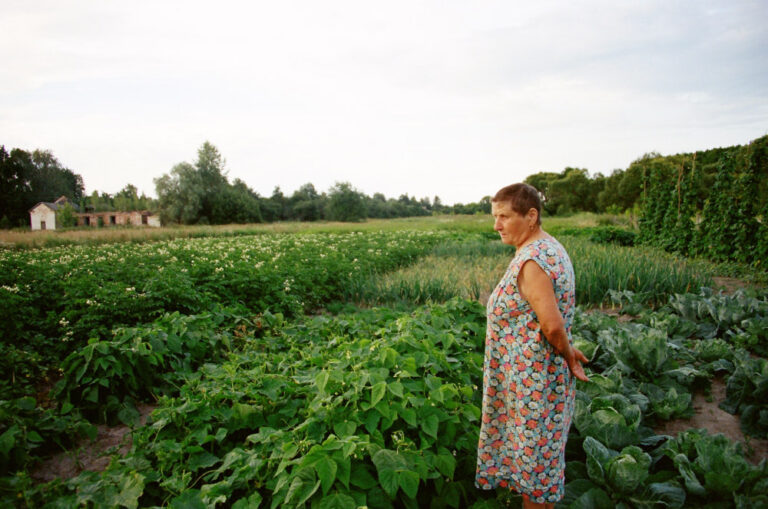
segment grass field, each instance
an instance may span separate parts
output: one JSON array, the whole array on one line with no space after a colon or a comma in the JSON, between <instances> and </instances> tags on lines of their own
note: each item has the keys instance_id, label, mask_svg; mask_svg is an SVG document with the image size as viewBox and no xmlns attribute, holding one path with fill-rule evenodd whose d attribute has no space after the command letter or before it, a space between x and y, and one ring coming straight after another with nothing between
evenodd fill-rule
<instances>
[{"instance_id":1,"label":"grass field","mask_svg":"<svg viewBox=\"0 0 768 509\"><path fill-rule=\"evenodd\" d=\"M227 225L208 226L204 225L177 225L158 228L140 227L84 227L54 231L0 230L0 247L16 249L50 247L80 244L95 244L119 242L141 242L167 240L178 238L191 238L251 235L267 233L334 233L358 231L446 230L472 232L492 232L492 221L489 215L437 215L431 216L389 219L371 219L357 223L327 222L281 222L265 224ZM612 216L583 213L565 218L545 218L544 225L555 233L561 228L576 228L601 224L626 224L630 221L622 216Z\"/></svg>"}]
</instances>

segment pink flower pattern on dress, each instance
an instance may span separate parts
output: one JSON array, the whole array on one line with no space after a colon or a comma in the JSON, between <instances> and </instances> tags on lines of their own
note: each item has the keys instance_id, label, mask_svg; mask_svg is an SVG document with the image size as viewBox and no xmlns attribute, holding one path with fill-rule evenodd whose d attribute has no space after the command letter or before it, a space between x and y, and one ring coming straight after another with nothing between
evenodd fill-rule
<instances>
[{"instance_id":1,"label":"pink flower pattern on dress","mask_svg":"<svg viewBox=\"0 0 768 509\"><path fill-rule=\"evenodd\" d=\"M551 278L557 301L570 341L575 301L575 282L572 264L563 246L552 237L531 242L518 251L488 301L486 344L483 377L483 401L475 486L484 489L505 488L515 490L536 503L558 502L564 494L565 446L574 408L575 387L566 362L557 354L541 332L537 317L517 288L517 277L524 263L531 260L539 265Z\"/></svg>"}]
</instances>

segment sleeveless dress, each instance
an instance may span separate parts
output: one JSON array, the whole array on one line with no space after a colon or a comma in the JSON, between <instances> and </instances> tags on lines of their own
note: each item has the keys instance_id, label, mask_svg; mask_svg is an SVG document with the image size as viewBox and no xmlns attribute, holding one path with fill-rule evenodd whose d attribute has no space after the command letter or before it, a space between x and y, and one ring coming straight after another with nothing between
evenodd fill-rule
<instances>
[{"instance_id":1,"label":"sleeveless dress","mask_svg":"<svg viewBox=\"0 0 768 509\"><path fill-rule=\"evenodd\" d=\"M481 489L508 488L527 496L533 503L550 503L559 501L564 493L565 447L574 408L575 386L567 364L541 333L537 317L526 300L520 295L517 285L518 274L524 263L531 260L539 265L552 280L556 299L570 342L575 300L575 282L572 264L563 246L552 237L535 241L519 249L501 280L489 299L487 307L487 328L483 380L483 401L475 485Z\"/></svg>"}]
</instances>

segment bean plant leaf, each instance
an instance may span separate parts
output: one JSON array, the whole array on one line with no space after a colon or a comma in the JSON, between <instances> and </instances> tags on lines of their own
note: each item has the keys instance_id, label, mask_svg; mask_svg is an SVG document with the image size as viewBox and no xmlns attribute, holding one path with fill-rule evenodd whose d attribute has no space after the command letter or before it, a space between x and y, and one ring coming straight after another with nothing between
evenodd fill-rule
<instances>
[{"instance_id":1,"label":"bean plant leaf","mask_svg":"<svg viewBox=\"0 0 768 509\"><path fill-rule=\"evenodd\" d=\"M439 472L450 479L454 478L453 477L456 464L456 460L452 454L446 450L442 450L444 451L436 456L434 462L435 466Z\"/></svg>"},{"instance_id":2,"label":"bean plant leaf","mask_svg":"<svg viewBox=\"0 0 768 509\"><path fill-rule=\"evenodd\" d=\"M415 428L418 424L416 412L411 408L402 408L399 412L399 414L407 424Z\"/></svg>"},{"instance_id":3,"label":"bean plant leaf","mask_svg":"<svg viewBox=\"0 0 768 509\"><path fill-rule=\"evenodd\" d=\"M322 371L315 376L315 381L318 391L320 395L325 395L325 389L329 380L329 376L330 376L328 371Z\"/></svg>"},{"instance_id":4,"label":"bean plant leaf","mask_svg":"<svg viewBox=\"0 0 768 509\"><path fill-rule=\"evenodd\" d=\"M404 459L397 452L385 449L381 449L373 455L372 460L377 469L379 481L382 487L390 497L394 498L400 485L399 480L398 471L404 469L406 465Z\"/></svg>"},{"instance_id":5,"label":"bean plant leaf","mask_svg":"<svg viewBox=\"0 0 768 509\"><path fill-rule=\"evenodd\" d=\"M336 477L336 473L338 468L337 463L328 456L323 457L315 463L315 468L317 475L321 482L322 490L325 495L331 487Z\"/></svg>"},{"instance_id":6,"label":"bean plant leaf","mask_svg":"<svg viewBox=\"0 0 768 509\"><path fill-rule=\"evenodd\" d=\"M379 470L379 481L381 485L384 490L390 497L394 498L398 490L399 486L397 471L388 469L383 470Z\"/></svg>"},{"instance_id":7,"label":"bean plant leaf","mask_svg":"<svg viewBox=\"0 0 768 509\"><path fill-rule=\"evenodd\" d=\"M396 381L389 384L388 387L389 390L392 394L401 398L403 398L404 394L404 388L402 383L398 381Z\"/></svg>"},{"instance_id":8,"label":"bean plant leaf","mask_svg":"<svg viewBox=\"0 0 768 509\"><path fill-rule=\"evenodd\" d=\"M439 421L438 416L433 414L426 417L423 421L421 425L422 430L428 435L437 438L438 429Z\"/></svg>"},{"instance_id":9,"label":"bean plant leaf","mask_svg":"<svg viewBox=\"0 0 768 509\"><path fill-rule=\"evenodd\" d=\"M242 498L238 500L232 505L232 509L257 509L261 504L263 500L262 496L259 492L255 492L246 498Z\"/></svg>"},{"instance_id":10,"label":"bean plant leaf","mask_svg":"<svg viewBox=\"0 0 768 509\"><path fill-rule=\"evenodd\" d=\"M305 503L320 487L321 481L315 481L315 476L312 468L302 468L294 476L289 487L286 498L286 502L299 506Z\"/></svg>"},{"instance_id":11,"label":"bean plant leaf","mask_svg":"<svg viewBox=\"0 0 768 509\"><path fill-rule=\"evenodd\" d=\"M344 421L342 422L336 422L333 426L334 432L338 437L343 438L353 435L355 431L357 426L355 422L349 421Z\"/></svg>"},{"instance_id":12,"label":"bean plant leaf","mask_svg":"<svg viewBox=\"0 0 768 509\"><path fill-rule=\"evenodd\" d=\"M378 402L382 400L386 392L386 386L387 388L386 382L382 381L383 382L379 382L372 386L371 406L375 406Z\"/></svg>"},{"instance_id":13,"label":"bean plant leaf","mask_svg":"<svg viewBox=\"0 0 768 509\"><path fill-rule=\"evenodd\" d=\"M415 498L418 490L418 486L420 478L418 473L411 470L403 470L398 473L398 482L400 487L407 496L411 498Z\"/></svg>"},{"instance_id":14,"label":"bean plant leaf","mask_svg":"<svg viewBox=\"0 0 768 509\"><path fill-rule=\"evenodd\" d=\"M377 483L375 478L369 473L368 468L357 466L351 470L350 479L350 484L364 490L368 490L374 487Z\"/></svg>"},{"instance_id":15,"label":"bean plant leaf","mask_svg":"<svg viewBox=\"0 0 768 509\"><path fill-rule=\"evenodd\" d=\"M322 499L319 504L319 509L357 509L357 504L353 498L344 494L338 493Z\"/></svg>"}]
</instances>

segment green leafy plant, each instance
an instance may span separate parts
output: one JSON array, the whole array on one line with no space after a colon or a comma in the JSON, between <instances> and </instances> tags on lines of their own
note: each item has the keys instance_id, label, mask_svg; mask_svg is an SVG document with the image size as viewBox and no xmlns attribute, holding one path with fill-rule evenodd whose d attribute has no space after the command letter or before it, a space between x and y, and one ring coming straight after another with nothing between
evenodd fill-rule
<instances>
[{"instance_id":1,"label":"green leafy plant","mask_svg":"<svg viewBox=\"0 0 768 509\"><path fill-rule=\"evenodd\" d=\"M728 380L726 387L726 400L720 404L720 408L732 414L740 414L742 432L746 434L758 437L768 437L768 360L760 358L740 357L735 360L735 370Z\"/></svg>"}]
</instances>

